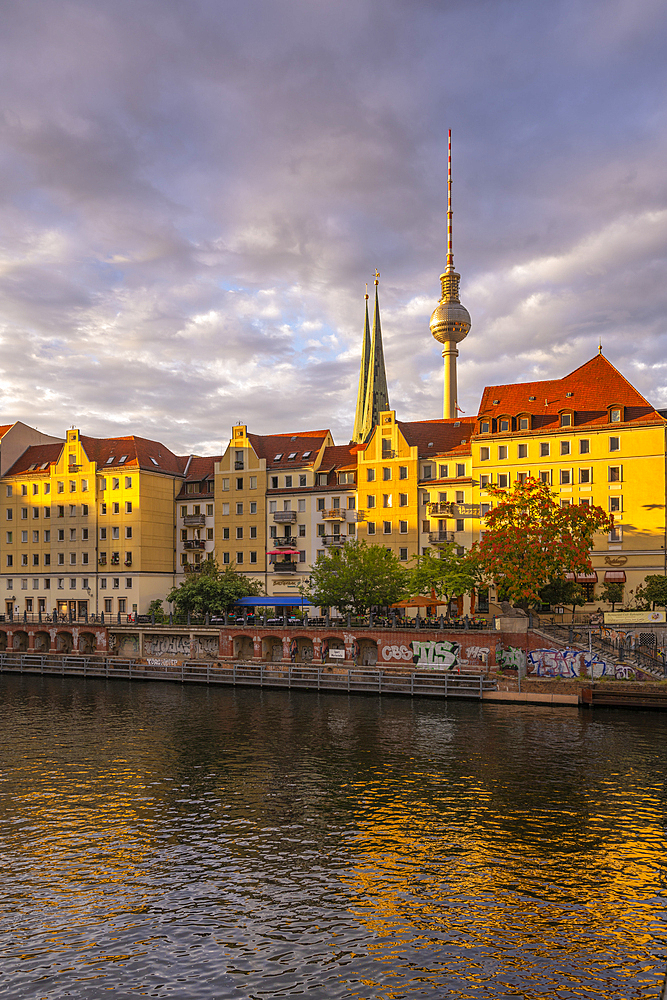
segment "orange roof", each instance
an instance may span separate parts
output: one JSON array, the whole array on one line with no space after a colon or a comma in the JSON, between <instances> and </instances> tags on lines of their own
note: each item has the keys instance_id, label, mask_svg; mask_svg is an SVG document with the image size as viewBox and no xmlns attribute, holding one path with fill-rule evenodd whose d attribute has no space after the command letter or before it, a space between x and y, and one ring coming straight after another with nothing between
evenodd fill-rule
<instances>
[{"instance_id":1,"label":"orange roof","mask_svg":"<svg viewBox=\"0 0 667 1000\"><path fill-rule=\"evenodd\" d=\"M184 480L188 482L195 481L200 481L204 479L213 479L214 475L214 463L221 461L222 456L209 456L203 457L195 456L191 456L188 466L186 461L187 472Z\"/></svg>"},{"instance_id":2,"label":"orange roof","mask_svg":"<svg viewBox=\"0 0 667 1000\"><path fill-rule=\"evenodd\" d=\"M30 472L48 474L50 465L58 460L65 443L54 443L43 445L36 445L28 447L7 472L7 476L24 474ZM46 469L41 468L46 464Z\"/></svg>"},{"instance_id":3,"label":"orange roof","mask_svg":"<svg viewBox=\"0 0 667 1000\"><path fill-rule=\"evenodd\" d=\"M445 418L438 420L407 422L397 421L397 425L400 429L408 445L417 447L419 457L428 457L453 452L465 454L470 452L470 438L474 431L475 424L474 420L466 419Z\"/></svg>"},{"instance_id":4,"label":"orange roof","mask_svg":"<svg viewBox=\"0 0 667 1000\"><path fill-rule=\"evenodd\" d=\"M497 417L501 415L515 416L525 412L534 416L533 427L558 427L560 411L571 410L575 412L575 424L608 423L608 407L616 404L625 408L625 420L635 422L662 420L655 409L617 370L604 356L600 353L570 374L558 379L485 387L478 415Z\"/></svg>"},{"instance_id":5,"label":"orange roof","mask_svg":"<svg viewBox=\"0 0 667 1000\"><path fill-rule=\"evenodd\" d=\"M0 425L0 439L4 436L11 427L15 425L11 424L8 424L6 425Z\"/></svg>"},{"instance_id":6,"label":"orange roof","mask_svg":"<svg viewBox=\"0 0 667 1000\"><path fill-rule=\"evenodd\" d=\"M356 470L357 466L357 449L355 444L346 444L348 445L332 446L325 448L320 468L322 472L331 470L335 468L340 471L347 470Z\"/></svg>"},{"instance_id":7,"label":"orange roof","mask_svg":"<svg viewBox=\"0 0 667 1000\"><path fill-rule=\"evenodd\" d=\"M174 475L183 475L188 456L177 456L161 443L133 435L106 439L98 439L81 435L81 442L89 459L96 462L99 471L103 468L128 467L134 466L146 470ZM126 460L121 461L124 455Z\"/></svg>"},{"instance_id":8,"label":"orange roof","mask_svg":"<svg viewBox=\"0 0 667 1000\"><path fill-rule=\"evenodd\" d=\"M257 435L249 432L247 436L258 457L266 459L267 467L288 467L295 463L301 464L305 463L310 464L314 461L321 446L329 431L323 430L293 434ZM296 456L290 459L290 455Z\"/></svg>"}]
</instances>

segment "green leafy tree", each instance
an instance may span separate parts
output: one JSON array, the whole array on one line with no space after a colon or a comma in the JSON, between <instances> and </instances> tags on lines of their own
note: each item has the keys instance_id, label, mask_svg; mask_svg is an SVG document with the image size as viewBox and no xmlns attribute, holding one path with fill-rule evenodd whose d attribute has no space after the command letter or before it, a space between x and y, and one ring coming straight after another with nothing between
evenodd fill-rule
<instances>
[{"instance_id":1,"label":"green leafy tree","mask_svg":"<svg viewBox=\"0 0 667 1000\"><path fill-rule=\"evenodd\" d=\"M667 576L647 575L644 580L644 585L638 587L635 596L635 602L648 609L655 610L656 606L661 607L667 607Z\"/></svg>"},{"instance_id":2,"label":"green leafy tree","mask_svg":"<svg viewBox=\"0 0 667 1000\"><path fill-rule=\"evenodd\" d=\"M623 599L623 584L616 582L605 582L598 594L599 600L611 604L613 613L616 603L621 603Z\"/></svg>"},{"instance_id":3,"label":"green leafy tree","mask_svg":"<svg viewBox=\"0 0 667 1000\"><path fill-rule=\"evenodd\" d=\"M551 581L544 587L540 591L540 598L543 603L548 604L552 607L556 605L564 605L572 608L572 614L574 615L576 607L583 606L586 602L585 595L582 587L573 580L559 579Z\"/></svg>"},{"instance_id":4,"label":"green leafy tree","mask_svg":"<svg viewBox=\"0 0 667 1000\"><path fill-rule=\"evenodd\" d=\"M438 599L448 603L452 599L471 592L478 581L478 574L476 561L468 556L458 556L454 544L440 547L436 555L428 549L424 555L417 557L417 564L410 574L411 596L418 595L431 596L435 594Z\"/></svg>"},{"instance_id":5,"label":"green leafy tree","mask_svg":"<svg viewBox=\"0 0 667 1000\"><path fill-rule=\"evenodd\" d=\"M309 581L302 591L311 603L324 607L335 607L342 613L364 614L372 607L388 606L408 595L410 573L400 563L394 553L379 545L369 545L364 541L354 540L324 555L320 555L311 571Z\"/></svg>"},{"instance_id":6,"label":"green leafy tree","mask_svg":"<svg viewBox=\"0 0 667 1000\"><path fill-rule=\"evenodd\" d=\"M230 609L236 601L245 596L259 596L262 592L262 587L258 581L250 579L236 571L235 567L231 565L221 570L213 560L204 562L199 572L190 574L178 587L174 587L167 596L167 601L174 604L178 612L185 613L189 612L217 614Z\"/></svg>"},{"instance_id":7,"label":"green leafy tree","mask_svg":"<svg viewBox=\"0 0 667 1000\"><path fill-rule=\"evenodd\" d=\"M601 508L571 505L562 508L558 499L546 483L532 479L517 483L509 491L492 485L485 488L496 502L485 518L484 537L473 548L484 577L495 583L500 594L512 603L526 609L540 602L540 590L552 580L563 579L567 573L591 573L590 552L596 532L608 532L611 528L610 518Z\"/></svg>"},{"instance_id":8,"label":"green leafy tree","mask_svg":"<svg viewBox=\"0 0 667 1000\"><path fill-rule=\"evenodd\" d=\"M148 615L155 615L156 622L164 623L165 615L163 608L163 602L160 598L155 600L151 601L148 607Z\"/></svg>"}]
</instances>

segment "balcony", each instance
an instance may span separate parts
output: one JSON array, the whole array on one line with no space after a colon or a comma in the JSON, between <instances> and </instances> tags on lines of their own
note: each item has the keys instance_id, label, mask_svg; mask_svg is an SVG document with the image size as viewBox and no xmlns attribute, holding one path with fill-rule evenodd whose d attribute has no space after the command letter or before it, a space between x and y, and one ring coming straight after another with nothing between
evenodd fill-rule
<instances>
[{"instance_id":1,"label":"balcony","mask_svg":"<svg viewBox=\"0 0 667 1000\"><path fill-rule=\"evenodd\" d=\"M343 536L339 534L332 535L318 536L318 541L329 547L334 546L342 546L347 539L347 536Z\"/></svg>"},{"instance_id":2,"label":"balcony","mask_svg":"<svg viewBox=\"0 0 667 1000\"><path fill-rule=\"evenodd\" d=\"M205 515L201 514L193 514L184 516L183 521L184 526L191 526L196 527L205 525Z\"/></svg>"},{"instance_id":3,"label":"balcony","mask_svg":"<svg viewBox=\"0 0 667 1000\"><path fill-rule=\"evenodd\" d=\"M289 561L281 561L273 564L273 569L275 573L293 573L297 572L297 563Z\"/></svg>"},{"instance_id":4,"label":"balcony","mask_svg":"<svg viewBox=\"0 0 667 1000\"><path fill-rule=\"evenodd\" d=\"M382 460L386 460L393 459L397 457L397 452L394 450L382 448L381 456Z\"/></svg>"},{"instance_id":5,"label":"balcony","mask_svg":"<svg viewBox=\"0 0 667 1000\"><path fill-rule=\"evenodd\" d=\"M322 520L346 521L347 517L347 510L344 508L329 508L321 511Z\"/></svg>"},{"instance_id":6,"label":"balcony","mask_svg":"<svg viewBox=\"0 0 667 1000\"><path fill-rule=\"evenodd\" d=\"M275 523L296 523L297 515L296 511L283 511L281 512L274 512L273 517Z\"/></svg>"},{"instance_id":7,"label":"balcony","mask_svg":"<svg viewBox=\"0 0 667 1000\"><path fill-rule=\"evenodd\" d=\"M429 534L429 543L433 545L438 544L450 543L455 541L455 533L450 531L437 531Z\"/></svg>"},{"instance_id":8,"label":"balcony","mask_svg":"<svg viewBox=\"0 0 667 1000\"><path fill-rule=\"evenodd\" d=\"M297 538L290 536L281 536L279 537L272 537L267 540L267 549L280 548L290 548L297 549Z\"/></svg>"},{"instance_id":9,"label":"balcony","mask_svg":"<svg viewBox=\"0 0 667 1000\"><path fill-rule=\"evenodd\" d=\"M185 540L183 543L185 549L205 549L205 540Z\"/></svg>"},{"instance_id":10,"label":"balcony","mask_svg":"<svg viewBox=\"0 0 667 1000\"><path fill-rule=\"evenodd\" d=\"M481 506L478 504L474 504L443 502L428 503L430 515L436 517L463 518L470 517L479 518L481 513Z\"/></svg>"}]
</instances>

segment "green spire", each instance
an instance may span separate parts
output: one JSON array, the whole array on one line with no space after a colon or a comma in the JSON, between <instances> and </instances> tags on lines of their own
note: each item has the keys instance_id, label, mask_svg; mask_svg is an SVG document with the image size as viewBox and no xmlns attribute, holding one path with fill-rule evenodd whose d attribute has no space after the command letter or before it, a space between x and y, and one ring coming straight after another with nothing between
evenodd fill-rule
<instances>
[{"instance_id":1,"label":"green spire","mask_svg":"<svg viewBox=\"0 0 667 1000\"><path fill-rule=\"evenodd\" d=\"M365 296L366 302L365 321L358 395L353 436L353 441L363 443L368 439L374 426L378 424L380 412L390 409L389 402L382 341L378 289L379 272L375 272L375 304L372 336L370 330L368 308L368 292Z\"/></svg>"}]
</instances>

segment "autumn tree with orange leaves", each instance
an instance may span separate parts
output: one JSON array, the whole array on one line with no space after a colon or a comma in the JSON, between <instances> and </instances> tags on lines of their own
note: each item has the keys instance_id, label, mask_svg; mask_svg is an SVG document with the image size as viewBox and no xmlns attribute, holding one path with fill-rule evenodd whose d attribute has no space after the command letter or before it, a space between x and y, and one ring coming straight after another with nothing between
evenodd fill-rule
<instances>
[{"instance_id":1,"label":"autumn tree with orange leaves","mask_svg":"<svg viewBox=\"0 0 667 1000\"><path fill-rule=\"evenodd\" d=\"M610 532L612 520L600 507L568 505L564 507L546 483L532 479L517 483L509 490L490 485L484 489L493 499L493 507L486 516L483 537L473 548L474 557L481 572L487 580L494 583L501 598L525 609L540 603L539 590L552 581L565 579L566 574L592 573L590 556L594 535L598 532Z\"/></svg>"}]
</instances>

